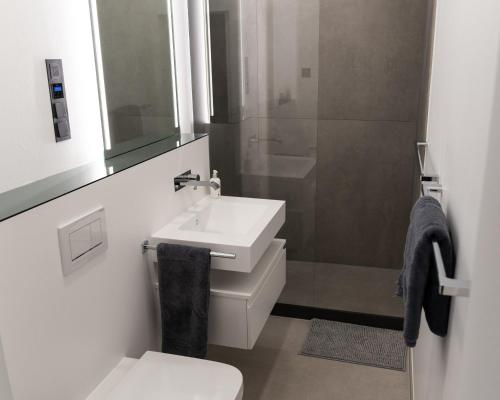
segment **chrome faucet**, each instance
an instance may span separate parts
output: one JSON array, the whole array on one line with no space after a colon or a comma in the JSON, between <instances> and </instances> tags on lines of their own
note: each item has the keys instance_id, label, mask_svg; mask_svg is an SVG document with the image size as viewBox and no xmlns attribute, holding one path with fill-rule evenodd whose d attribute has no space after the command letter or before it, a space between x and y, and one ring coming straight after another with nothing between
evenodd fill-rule
<instances>
[{"instance_id":1,"label":"chrome faucet","mask_svg":"<svg viewBox=\"0 0 500 400\"><path fill-rule=\"evenodd\" d=\"M174 178L175 191L181 190L183 188L188 186L192 186L194 190L197 190L198 186L207 187L211 187L216 190L220 188L220 186L218 183L209 181L200 181L200 175L196 174L192 174L191 171L188 171Z\"/></svg>"},{"instance_id":2,"label":"chrome faucet","mask_svg":"<svg viewBox=\"0 0 500 400\"><path fill-rule=\"evenodd\" d=\"M218 183L214 182L197 180L190 180L185 182L181 182L181 187L192 186L196 191L198 186L207 187L211 187L216 190L220 188L220 186Z\"/></svg>"}]
</instances>

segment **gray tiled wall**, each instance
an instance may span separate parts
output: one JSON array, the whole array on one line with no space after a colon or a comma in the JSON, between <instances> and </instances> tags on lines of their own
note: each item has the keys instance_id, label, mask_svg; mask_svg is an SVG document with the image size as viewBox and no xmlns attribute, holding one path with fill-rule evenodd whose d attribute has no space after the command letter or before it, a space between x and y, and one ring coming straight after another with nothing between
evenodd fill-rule
<instances>
[{"instance_id":1,"label":"gray tiled wall","mask_svg":"<svg viewBox=\"0 0 500 400\"><path fill-rule=\"evenodd\" d=\"M429 21L429 0L253 0L244 3L243 55L246 59L248 72L242 97L246 103L242 123L217 128L217 132L211 139L212 163L225 171L236 163L238 177L228 171L231 187L240 190L240 195L282 199L287 200L287 223L281 233L288 239L288 255L291 259L400 269L406 229L415 186L415 143L420 119L427 78L425 74ZM238 153L237 161L228 154L233 150ZM210 0L222 6L227 0Z\"/></svg>"},{"instance_id":2,"label":"gray tiled wall","mask_svg":"<svg viewBox=\"0 0 500 400\"><path fill-rule=\"evenodd\" d=\"M319 119L377 120L400 121L415 121L417 114L422 68L427 11L426 0L320 0L319 70Z\"/></svg>"},{"instance_id":3,"label":"gray tiled wall","mask_svg":"<svg viewBox=\"0 0 500 400\"><path fill-rule=\"evenodd\" d=\"M408 219L413 197L415 170L415 148L421 91L423 87L428 11L428 1L414 0L320 0L318 135L318 179L316 203L316 259L323 262L380 267L400 268Z\"/></svg>"},{"instance_id":4,"label":"gray tiled wall","mask_svg":"<svg viewBox=\"0 0 500 400\"><path fill-rule=\"evenodd\" d=\"M411 203L413 187L412 183L414 163L415 124L407 122L321 120L318 126L318 176L316 205L316 234L317 242L316 255L317 261L365 266L388 267L400 267L402 251Z\"/></svg>"}]
</instances>

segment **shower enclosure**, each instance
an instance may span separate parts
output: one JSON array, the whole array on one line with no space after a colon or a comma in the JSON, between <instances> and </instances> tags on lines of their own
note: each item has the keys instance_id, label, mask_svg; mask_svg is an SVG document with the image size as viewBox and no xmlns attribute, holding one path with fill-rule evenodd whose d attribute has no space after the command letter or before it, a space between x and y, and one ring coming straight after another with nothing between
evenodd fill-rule
<instances>
[{"instance_id":1,"label":"shower enclosure","mask_svg":"<svg viewBox=\"0 0 500 400\"><path fill-rule=\"evenodd\" d=\"M219 170L224 195L281 199L287 202L286 223L279 235L287 240L287 283L279 301L284 304L315 310L333 310L393 317L402 317L401 299L394 297L394 287L402 262L405 234L412 203L417 195L415 142L424 134L428 80L428 48L432 5L430 0L209 0L205 6L207 78L205 87L197 87L194 79L194 102L202 90L209 94L209 117L203 117L195 103L195 113L200 129L207 128L210 133L211 168Z\"/></svg>"}]
</instances>

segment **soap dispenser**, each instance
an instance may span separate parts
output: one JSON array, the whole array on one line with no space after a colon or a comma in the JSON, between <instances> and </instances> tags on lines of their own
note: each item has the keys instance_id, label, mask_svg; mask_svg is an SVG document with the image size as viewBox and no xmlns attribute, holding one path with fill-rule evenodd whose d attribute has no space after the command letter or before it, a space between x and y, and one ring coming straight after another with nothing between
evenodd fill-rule
<instances>
[{"instance_id":1,"label":"soap dispenser","mask_svg":"<svg viewBox=\"0 0 500 400\"><path fill-rule=\"evenodd\" d=\"M211 185L210 188L210 193L212 197L220 197L221 195L221 181L219 177L218 176L218 172L217 170L213 170L212 178L210 180ZM217 186L218 184L218 188L215 187L213 186Z\"/></svg>"}]
</instances>

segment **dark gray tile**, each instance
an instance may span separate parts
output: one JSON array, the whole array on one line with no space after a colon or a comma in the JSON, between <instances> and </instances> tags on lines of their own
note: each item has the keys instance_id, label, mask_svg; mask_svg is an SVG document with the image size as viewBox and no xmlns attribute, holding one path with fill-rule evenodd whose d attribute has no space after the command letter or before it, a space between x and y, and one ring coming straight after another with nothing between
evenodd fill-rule
<instances>
[{"instance_id":1,"label":"dark gray tile","mask_svg":"<svg viewBox=\"0 0 500 400\"><path fill-rule=\"evenodd\" d=\"M320 121L318 127L318 175L316 209L316 257L318 261L352 265L372 266L386 268L401 268L403 249L412 201L413 181L415 162L415 125L410 123L347 121Z\"/></svg>"},{"instance_id":2,"label":"dark gray tile","mask_svg":"<svg viewBox=\"0 0 500 400\"><path fill-rule=\"evenodd\" d=\"M236 89L235 94L244 82L243 95L244 113L246 117L258 117L259 99L259 64L257 60L259 60L258 28L257 5L260 0L246 0L239 2L232 1L233 6L240 7L241 19L238 24L235 24L235 29L242 29L242 35L243 39L242 48L243 59L238 58L239 61L234 68L240 68L241 60L244 67L244 78L243 82L239 82L239 87L234 89ZM231 39L236 42L239 38L234 35ZM237 52L237 46L233 44L233 51ZM215 2L210 3L216 6ZM222 4L225 2L218 2Z\"/></svg>"},{"instance_id":3,"label":"dark gray tile","mask_svg":"<svg viewBox=\"0 0 500 400\"><path fill-rule=\"evenodd\" d=\"M258 140L259 134L259 122L258 118L248 118L241 122L241 128L239 141L240 145L239 154L239 169L242 174L249 174L254 169L256 161L261 157L260 144Z\"/></svg>"},{"instance_id":4,"label":"dark gray tile","mask_svg":"<svg viewBox=\"0 0 500 400\"><path fill-rule=\"evenodd\" d=\"M288 208L286 212L286 221L282 228L278 233L278 237L287 239L287 258L291 260L314 261L315 257L315 218L313 209L292 209ZM310 205L314 206L313 201Z\"/></svg>"},{"instance_id":5,"label":"dark gray tile","mask_svg":"<svg viewBox=\"0 0 500 400\"><path fill-rule=\"evenodd\" d=\"M318 119L382 120L415 121L424 66L424 51L428 0L320 0L319 88Z\"/></svg>"},{"instance_id":6,"label":"dark gray tile","mask_svg":"<svg viewBox=\"0 0 500 400\"><path fill-rule=\"evenodd\" d=\"M230 91L229 87L231 83L230 79L229 63L227 62L228 46L229 42L228 37L230 34L226 21L227 17L225 13L221 12L211 12L210 17L211 51L213 92L212 93L213 115L210 121L220 124L229 123L230 119Z\"/></svg>"},{"instance_id":7,"label":"dark gray tile","mask_svg":"<svg viewBox=\"0 0 500 400\"><path fill-rule=\"evenodd\" d=\"M267 153L272 154L316 158L317 136L317 120L313 119L277 118L259 118L260 141L266 145Z\"/></svg>"},{"instance_id":8,"label":"dark gray tile","mask_svg":"<svg viewBox=\"0 0 500 400\"><path fill-rule=\"evenodd\" d=\"M319 0L273 0L273 1L258 1L258 42L259 52L258 56L259 70L259 116L264 117L289 118L317 118L318 88ZM304 75L303 70L308 70Z\"/></svg>"},{"instance_id":9,"label":"dark gray tile","mask_svg":"<svg viewBox=\"0 0 500 400\"><path fill-rule=\"evenodd\" d=\"M255 167L259 168L262 175L249 174L245 173L241 175L242 185L242 195L246 197L266 198L286 201L286 221L278 236L287 240L287 251L289 258L303 260L314 260L315 238L315 195L316 191L315 168L309 173L305 179L281 178L266 175L266 170L262 170L263 163L259 163L256 159L250 162L256 162ZM246 172L251 171L247 167Z\"/></svg>"},{"instance_id":10,"label":"dark gray tile","mask_svg":"<svg viewBox=\"0 0 500 400\"><path fill-rule=\"evenodd\" d=\"M222 182L222 191L223 195L227 195L236 196L241 195L241 179L239 175L239 165L240 135L240 124L211 124L209 130L210 167L219 171L219 175Z\"/></svg>"},{"instance_id":11,"label":"dark gray tile","mask_svg":"<svg viewBox=\"0 0 500 400\"><path fill-rule=\"evenodd\" d=\"M399 270L385 268L350 266L334 264L316 263L315 268L314 293L314 306L322 308L398 317L403 317L402 299L395 296L395 283L399 274Z\"/></svg>"},{"instance_id":12,"label":"dark gray tile","mask_svg":"<svg viewBox=\"0 0 500 400\"><path fill-rule=\"evenodd\" d=\"M278 302L288 304L308 306L314 306L315 293L315 289L314 285L315 281L315 263L311 262L296 261L288 260L287 262L286 275L286 284Z\"/></svg>"},{"instance_id":13,"label":"dark gray tile","mask_svg":"<svg viewBox=\"0 0 500 400\"><path fill-rule=\"evenodd\" d=\"M251 197L285 200L287 204L287 216L285 225L278 235L287 239L289 256L293 259L308 260L314 260L315 210L316 180L316 120L296 120L262 119L250 118L242 125L241 146L241 180L242 196Z\"/></svg>"}]
</instances>

